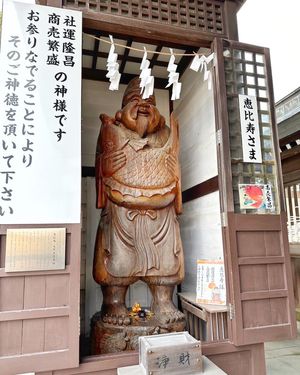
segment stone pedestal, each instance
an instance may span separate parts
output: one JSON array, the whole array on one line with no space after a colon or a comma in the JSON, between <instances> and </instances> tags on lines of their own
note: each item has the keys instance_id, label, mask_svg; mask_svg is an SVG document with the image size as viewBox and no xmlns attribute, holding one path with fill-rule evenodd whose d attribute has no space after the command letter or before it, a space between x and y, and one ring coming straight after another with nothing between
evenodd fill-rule
<instances>
[{"instance_id":1,"label":"stone pedestal","mask_svg":"<svg viewBox=\"0 0 300 375\"><path fill-rule=\"evenodd\" d=\"M95 355L96 354L113 353L138 349L138 337L143 336L173 332L180 332L185 330L185 321L181 320L177 322L162 325L154 316L149 318L142 319L133 317L130 318L132 324L126 325L111 324L103 322L103 321L99 312L93 316L91 323L91 354Z\"/></svg>"}]
</instances>

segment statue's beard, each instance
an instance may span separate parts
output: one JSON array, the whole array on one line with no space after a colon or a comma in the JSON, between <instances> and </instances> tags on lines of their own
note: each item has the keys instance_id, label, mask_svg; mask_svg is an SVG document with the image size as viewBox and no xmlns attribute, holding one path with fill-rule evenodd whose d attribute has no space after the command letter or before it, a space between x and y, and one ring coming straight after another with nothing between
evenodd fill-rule
<instances>
[{"instance_id":1,"label":"statue's beard","mask_svg":"<svg viewBox=\"0 0 300 375\"><path fill-rule=\"evenodd\" d=\"M128 104L124 109L121 116L121 120L126 127L131 130L137 133L141 139L147 136L147 135L156 131L159 125L160 116L158 111L150 107L146 108L142 106L136 105L132 105Z\"/></svg>"},{"instance_id":2,"label":"statue's beard","mask_svg":"<svg viewBox=\"0 0 300 375\"><path fill-rule=\"evenodd\" d=\"M136 120L136 130L139 135L142 138L146 136L148 132L149 118L150 117L146 116L139 115Z\"/></svg>"}]
</instances>

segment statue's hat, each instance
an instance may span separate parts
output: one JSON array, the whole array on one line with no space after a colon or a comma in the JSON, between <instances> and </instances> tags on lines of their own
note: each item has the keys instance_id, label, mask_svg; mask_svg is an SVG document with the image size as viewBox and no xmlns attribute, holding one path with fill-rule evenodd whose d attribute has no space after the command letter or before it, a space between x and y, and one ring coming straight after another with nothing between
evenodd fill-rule
<instances>
[{"instance_id":1,"label":"statue's hat","mask_svg":"<svg viewBox=\"0 0 300 375\"><path fill-rule=\"evenodd\" d=\"M127 86L124 93L122 103L122 109L127 103L127 96L133 92L137 92L138 95L142 94L141 93L140 82L140 78L137 76L130 81ZM155 98L154 94L153 97Z\"/></svg>"}]
</instances>

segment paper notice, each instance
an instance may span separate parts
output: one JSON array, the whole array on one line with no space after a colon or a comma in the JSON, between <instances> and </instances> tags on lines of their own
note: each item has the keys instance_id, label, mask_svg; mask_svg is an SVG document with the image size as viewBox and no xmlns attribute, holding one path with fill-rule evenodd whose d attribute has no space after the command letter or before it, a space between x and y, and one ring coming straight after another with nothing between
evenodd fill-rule
<instances>
[{"instance_id":1,"label":"paper notice","mask_svg":"<svg viewBox=\"0 0 300 375\"><path fill-rule=\"evenodd\" d=\"M6 246L5 272L13 272L32 271L65 269L65 263L66 233L66 228L34 228L30 229L7 229Z\"/></svg>"},{"instance_id":2,"label":"paper notice","mask_svg":"<svg viewBox=\"0 0 300 375\"><path fill-rule=\"evenodd\" d=\"M224 264L223 260L197 260L197 282L196 299L198 303L211 304L226 305L226 294L225 275Z\"/></svg>"}]
</instances>

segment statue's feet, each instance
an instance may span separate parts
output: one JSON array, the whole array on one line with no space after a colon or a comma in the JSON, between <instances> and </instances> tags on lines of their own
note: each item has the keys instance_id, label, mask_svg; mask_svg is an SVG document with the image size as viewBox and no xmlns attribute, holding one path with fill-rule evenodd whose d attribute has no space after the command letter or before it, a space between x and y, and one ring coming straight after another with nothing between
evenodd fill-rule
<instances>
[{"instance_id":1,"label":"statue's feet","mask_svg":"<svg viewBox=\"0 0 300 375\"><path fill-rule=\"evenodd\" d=\"M104 305L103 303L102 307L101 312L103 322L105 323L122 326L123 325L128 325L131 323L130 319L128 315L128 311L125 305L126 304L116 304Z\"/></svg>"},{"instance_id":2,"label":"statue's feet","mask_svg":"<svg viewBox=\"0 0 300 375\"><path fill-rule=\"evenodd\" d=\"M160 323L165 325L166 324L179 322L184 320L185 319L185 315L176 308L172 301L164 301L164 303L156 303L158 304L152 306L152 311L154 312L156 319L158 319Z\"/></svg>"},{"instance_id":3,"label":"statue's feet","mask_svg":"<svg viewBox=\"0 0 300 375\"><path fill-rule=\"evenodd\" d=\"M125 299L126 293L128 286L102 286L103 298L103 303L101 309L102 322L114 325L129 325L131 322L129 316L128 311L125 304Z\"/></svg>"},{"instance_id":4,"label":"statue's feet","mask_svg":"<svg viewBox=\"0 0 300 375\"><path fill-rule=\"evenodd\" d=\"M122 326L125 325L130 325L131 322L129 317L125 315L117 316L119 315L110 315L106 314L102 316L102 321L109 324Z\"/></svg>"}]
</instances>

